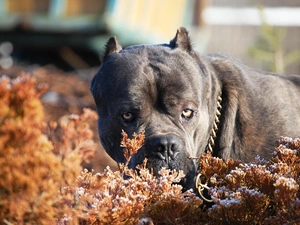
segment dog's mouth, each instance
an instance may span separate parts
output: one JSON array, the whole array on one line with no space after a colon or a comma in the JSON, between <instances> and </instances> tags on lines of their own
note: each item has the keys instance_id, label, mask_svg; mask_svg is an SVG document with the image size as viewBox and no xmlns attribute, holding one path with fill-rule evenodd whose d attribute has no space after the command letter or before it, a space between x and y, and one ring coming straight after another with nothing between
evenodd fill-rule
<instances>
[{"instance_id":1,"label":"dog's mouth","mask_svg":"<svg viewBox=\"0 0 300 225\"><path fill-rule=\"evenodd\" d=\"M152 169L155 175L158 175L158 173L162 168L171 169L169 170L177 169L175 170L181 169L177 167L176 164L175 160L166 159L156 158L148 158L147 164L147 168Z\"/></svg>"},{"instance_id":2,"label":"dog's mouth","mask_svg":"<svg viewBox=\"0 0 300 225\"><path fill-rule=\"evenodd\" d=\"M155 176L156 174L157 176L160 169L164 168L172 170L174 169L178 170L180 169L177 164L176 161L180 161L179 156L178 154L172 156L166 155L168 154L158 153L159 152L148 154L142 153L142 151L146 151L144 149L140 149L138 153L134 156L132 158L129 164L129 167L133 169L138 165L142 164L145 159L147 160L146 167L154 172Z\"/></svg>"},{"instance_id":3,"label":"dog's mouth","mask_svg":"<svg viewBox=\"0 0 300 225\"><path fill-rule=\"evenodd\" d=\"M163 168L171 170L171 171L176 170L177 172L182 171L185 175L185 177L181 180L179 184L183 186L183 191L193 188L194 182L194 178L196 175L196 168L195 164L192 159L190 159L187 155L180 153L179 153L172 156L167 156L163 154L155 154L145 155L143 154L136 158L134 156L129 164L130 168L136 168L136 165L142 164L143 161L146 157L147 161L146 166L156 177L160 177L160 173L159 173L162 169Z\"/></svg>"},{"instance_id":4,"label":"dog's mouth","mask_svg":"<svg viewBox=\"0 0 300 225\"><path fill-rule=\"evenodd\" d=\"M193 188L194 182L194 178L196 175L196 166L193 160L189 157L188 150L185 149L185 145L184 141L176 135L168 134L166 135L159 135L153 136L149 135L144 144L137 152L133 155L128 164L129 168L136 169L137 165L142 165L145 159L147 159L146 166L156 177L160 177L160 171L164 168L172 171L174 170L178 172L181 171L185 174L185 177L181 180L179 184L183 185L183 190Z\"/></svg>"},{"instance_id":5,"label":"dog's mouth","mask_svg":"<svg viewBox=\"0 0 300 225\"><path fill-rule=\"evenodd\" d=\"M194 187L194 179L196 175L196 167L193 161L187 157L184 157L180 159L170 160L170 161L155 159L148 159L147 166L147 167L151 169L156 177L160 176L159 172L163 167L172 171L172 170L176 170L178 173L181 169L185 175L185 177L178 183L183 186L183 191L185 191Z\"/></svg>"}]
</instances>

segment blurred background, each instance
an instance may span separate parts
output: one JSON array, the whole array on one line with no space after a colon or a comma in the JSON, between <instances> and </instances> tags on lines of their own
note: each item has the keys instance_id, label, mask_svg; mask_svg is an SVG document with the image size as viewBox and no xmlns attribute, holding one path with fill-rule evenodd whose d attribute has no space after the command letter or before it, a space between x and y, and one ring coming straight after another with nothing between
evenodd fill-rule
<instances>
[{"instance_id":1,"label":"blurred background","mask_svg":"<svg viewBox=\"0 0 300 225\"><path fill-rule=\"evenodd\" d=\"M59 120L62 116L72 113L80 113L83 107L95 109L93 100L89 92L89 83L99 67L104 45L109 37L116 36L123 47L130 45L143 43L150 44L166 43L173 38L178 27L183 26L189 29L194 48L202 54L218 52L224 52L234 55L242 60L246 64L257 69L283 73L289 73L300 74L300 0L177 0L0 0L0 76L5 75L12 77L20 75L22 71L28 72L37 78L39 82L49 84L49 90L42 98L45 109L47 120ZM116 169L116 165L107 156L100 146L98 153L90 166L98 171L108 164Z\"/></svg>"}]
</instances>

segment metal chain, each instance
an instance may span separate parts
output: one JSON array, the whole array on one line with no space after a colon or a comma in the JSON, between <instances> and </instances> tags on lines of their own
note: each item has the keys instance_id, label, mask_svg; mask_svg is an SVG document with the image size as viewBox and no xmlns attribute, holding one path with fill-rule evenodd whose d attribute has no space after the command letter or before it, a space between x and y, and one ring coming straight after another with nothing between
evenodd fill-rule
<instances>
[{"instance_id":1,"label":"metal chain","mask_svg":"<svg viewBox=\"0 0 300 225\"><path fill-rule=\"evenodd\" d=\"M215 140L217 136L216 136L218 129L218 125L220 122L221 113L222 105L221 106L222 100L222 92L220 92L217 98L217 108L214 123L213 121L213 126L211 131L210 136L208 140L208 143L206 147L206 151L208 151L212 152L215 145Z\"/></svg>"},{"instance_id":2,"label":"metal chain","mask_svg":"<svg viewBox=\"0 0 300 225\"><path fill-rule=\"evenodd\" d=\"M221 102L222 104L222 92L220 92L217 99L217 108L215 118L208 142L206 149L207 153L209 150L212 154L213 150L213 148L215 145L215 141L217 134L218 129L218 125L220 122L221 113L222 107ZM202 183L201 178L202 174L200 173L199 173L196 178L195 184L199 194L204 201L209 202L213 202L213 200L211 199L206 198L203 193L203 192L205 189L207 190L211 189L208 187L208 181L207 181L204 183Z\"/></svg>"},{"instance_id":3,"label":"metal chain","mask_svg":"<svg viewBox=\"0 0 300 225\"><path fill-rule=\"evenodd\" d=\"M205 189L208 190L210 189L207 184L208 183L203 183L201 182L201 178L202 174L200 173L199 173L196 178L196 183L195 181L196 186L196 190L197 189L200 196L204 201L209 202L213 202L213 200L211 199L206 198L203 193L203 192Z\"/></svg>"}]
</instances>

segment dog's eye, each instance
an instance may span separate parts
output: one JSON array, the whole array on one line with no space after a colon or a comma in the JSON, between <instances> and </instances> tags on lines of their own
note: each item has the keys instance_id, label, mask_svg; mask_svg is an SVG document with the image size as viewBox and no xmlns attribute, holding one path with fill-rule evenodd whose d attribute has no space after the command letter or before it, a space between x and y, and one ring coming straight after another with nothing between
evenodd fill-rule
<instances>
[{"instance_id":1,"label":"dog's eye","mask_svg":"<svg viewBox=\"0 0 300 225\"><path fill-rule=\"evenodd\" d=\"M122 115L122 117L124 120L128 122L132 120L134 116L133 115L131 112L124 112Z\"/></svg>"},{"instance_id":2,"label":"dog's eye","mask_svg":"<svg viewBox=\"0 0 300 225\"><path fill-rule=\"evenodd\" d=\"M194 110L189 109L185 109L184 111L183 109L181 116L186 119L192 118L194 112L192 111Z\"/></svg>"}]
</instances>

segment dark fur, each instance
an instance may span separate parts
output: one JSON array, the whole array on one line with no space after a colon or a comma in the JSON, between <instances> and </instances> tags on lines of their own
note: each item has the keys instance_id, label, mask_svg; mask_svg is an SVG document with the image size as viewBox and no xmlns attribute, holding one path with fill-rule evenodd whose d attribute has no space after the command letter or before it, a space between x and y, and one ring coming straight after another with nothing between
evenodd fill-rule
<instances>
[{"instance_id":1,"label":"dark fur","mask_svg":"<svg viewBox=\"0 0 300 225\"><path fill-rule=\"evenodd\" d=\"M142 162L145 157L149 159L147 165L157 174L161 167L167 167L171 169L181 169L188 175L182 182L186 189L192 187L196 169L196 163L188 157L200 157L205 150L216 113L217 97L222 90L222 112L215 146L213 151L214 155L226 159L230 157L240 159L245 162L252 161L257 154L268 159L274 150L274 144L276 139L281 136L296 137L300 135L300 76L294 75L280 75L255 70L246 66L236 59L228 55L216 54L201 56L193 51L187 32L184 28L180 28L175 37L169 44L132 46L122 50L115 37L110 39L107 44L103 64L93 80L91 86L91 90L97 105L99 116L99 132L102 144L110 156L118 162L124 162L123 152L120 146L122 128L130 135L145 130L146 138L145 144L131 160L130 166L134 167ZM130 112L135 118L131 121L126 121L121 117L124 112ZM195 112L191 118L183 117L183 112L187 109Z\"/></svg>"}]
</instances>

